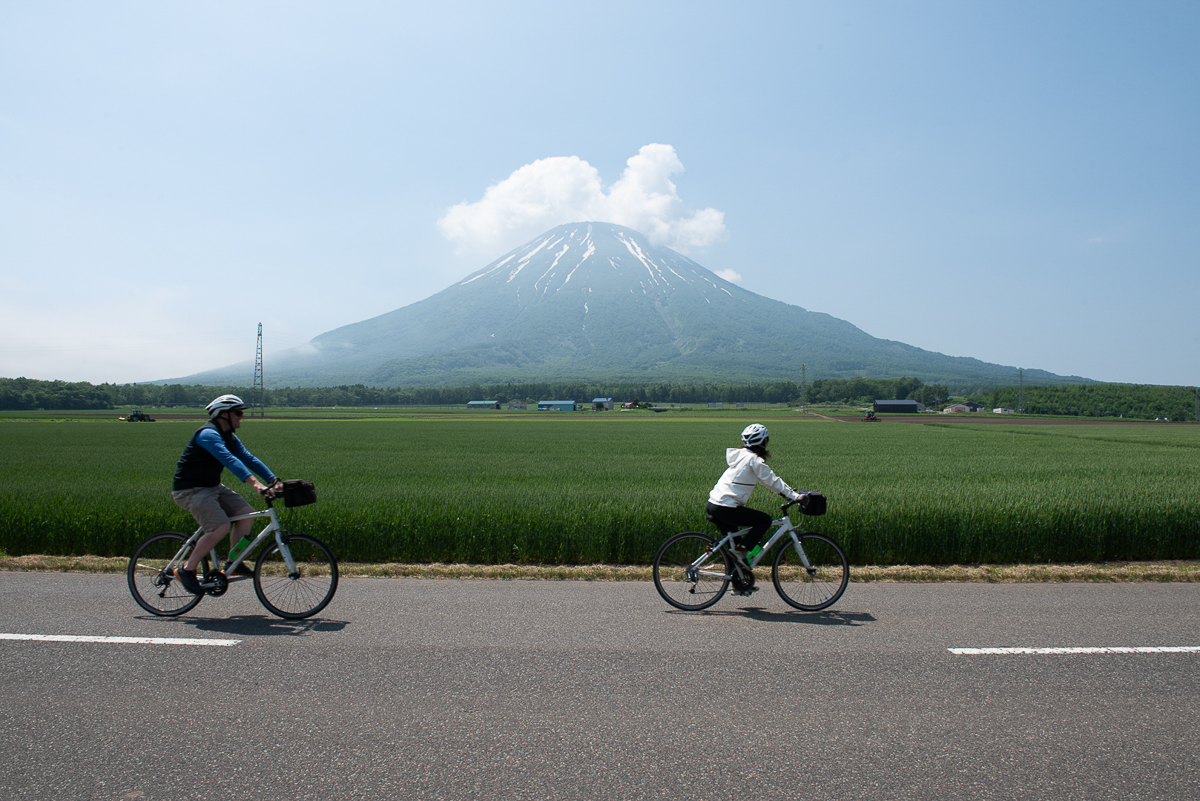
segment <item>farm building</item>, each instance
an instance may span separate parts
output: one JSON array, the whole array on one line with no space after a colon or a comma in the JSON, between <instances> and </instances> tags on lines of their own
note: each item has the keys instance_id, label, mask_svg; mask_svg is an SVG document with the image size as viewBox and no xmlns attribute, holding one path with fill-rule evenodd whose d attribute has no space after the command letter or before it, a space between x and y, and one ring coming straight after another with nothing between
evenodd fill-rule
<instances>
[{"instance_id":1,"label":"farm building","mask_svg":"<svg viewBox=\"0 0 1200 801\"><path fill-rule=\"evenodd\" d=\"M1014 410L1007 408L994 408L992 411L997 414L1013 414Z\"/></svg>"},{"instance_id":2,"label":"farm building","mask_svg":"<svg viewBox=\"0 0 1200 801\"><path fill-rule=\"evenodd\" d=\"M508 409L518 409L523 410L526 408L526 404L524 400L518 399L510 399L508 402Z\"/></svg>"},{"instance_id":3,"label":"farm building","mask_svg":"<svg viewBox=\"0 0 1200 801\"><path fill-rule=\"evenodd\" d=\"M924 405L916 401L910 400L875 400L873 407L874 412L901 413L917 413L925 410Z\"/></svg>"},{"instance_id":4,"label":"farm building","mask_svg":"<svg viewBox=\"0 0 1200 801\"><path fill-rule=\"evenodd\" d=\"M592 405L593 411L607 411L613 409L613 402L612 398L593 398Z\"/></svg>"},{"instance_id":5,"label":"farm building","mask_svg":"<svg viewBox=\"0 0 1200 801\"><path fill-rule=\"evenodd\" d=\"M565 401L561 400L547 400L538 402L538 411L576 411L576 402L572 400Z\"/></svg>"},{"instance_id":6,"label":"farm building","mask_svg":"<svg viewBox=\"0 0 1200 801\"><path fill-rule=\"evenodd\" d=\"M943 413L968 412L978 412L983 408L981 404L969 401L960 403L949 406L943 409Z\"/></svg>"},{"instance_id":7,"label":"farm building","mask_svg":"<svg viewBox=\"0 0 1200 801\"><path fill-rule=\"evenodd\" d=\"M480 401L472 401L467 403L468 409L501 409L500 401L486 400L482 400Z\"/></svg>"}]
</instances>

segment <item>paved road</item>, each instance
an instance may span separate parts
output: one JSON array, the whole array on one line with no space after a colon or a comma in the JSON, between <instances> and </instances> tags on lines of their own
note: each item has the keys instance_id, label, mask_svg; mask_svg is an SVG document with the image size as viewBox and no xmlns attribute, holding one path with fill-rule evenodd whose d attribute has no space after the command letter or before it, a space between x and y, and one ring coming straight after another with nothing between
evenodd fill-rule
<instances>
[{"instance_id":1,"label":"paved road","mask_svg":"<svg viewBox=\"0 0 1200 801\"><path fill-rule=\"evenodd\" d=\"M767 586L750 600L727 598L709 613L671 612L649 584L348 579L322 618L294 623L266 616L245 580L180 620L142 615L119 576L0 573L0 633L237 639L233 647L0 640L0 797L27 799L726 799L1192 799L1200 797L1200 653L959 656L952 647L1200 646L1200 585L852 585L834 610L816 615L790 611Z\"/></svg>"}]
</instances>

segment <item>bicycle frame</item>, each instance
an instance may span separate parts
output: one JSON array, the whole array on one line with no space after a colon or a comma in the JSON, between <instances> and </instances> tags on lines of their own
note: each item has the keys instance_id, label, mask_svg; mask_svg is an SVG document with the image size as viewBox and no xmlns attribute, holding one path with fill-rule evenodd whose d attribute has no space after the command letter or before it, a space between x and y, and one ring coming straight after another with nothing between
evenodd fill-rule
<instances>
[{"instance_id":1,"label":"bicycle frame","mask_svg":"<svg viewBox=\"0 0 1200 801\"><path fill-rule=\"evenodd\" d=\"M296 574L296 567L290 550L284 543L277 515L273 506L268 506L267 509L230 517L230 523L246 519L269 518L270 522L246 548L237 557L222 568L227 577L254 551L273 534L291 575ZM182 565L185 561L185 556L206 533L201 526L192 534L163 570L169 574L176 565ZM211 549L210 556L214 569L222 563L218 550L219 544ZM207 589L217 586L215 582L205 581L201 578L200 585Z\"/></svg>"},{"instance_id":2,"label":"bicycle frame","mask_svg":"<svg viewBox=\"0 0 1200 801\"><path fill-rule=\"evenodd\" d=\"M789 514L785 513L781 518L772 521L772 525L777 527L775 531L753 560L748 562L749 566L753 570L778 541L789 534L804 567L810 573L813 569L796 534L800 530L793 523ZM718 549L731 547L735 538L750 531L750 527L736 531L731 532L717 542L714 548ZM691 568L696 569L709 558L707 552L691 563ZM699 574L716 577L731 578L711 571L699 571Z\"/></svg>"}]
</instances>

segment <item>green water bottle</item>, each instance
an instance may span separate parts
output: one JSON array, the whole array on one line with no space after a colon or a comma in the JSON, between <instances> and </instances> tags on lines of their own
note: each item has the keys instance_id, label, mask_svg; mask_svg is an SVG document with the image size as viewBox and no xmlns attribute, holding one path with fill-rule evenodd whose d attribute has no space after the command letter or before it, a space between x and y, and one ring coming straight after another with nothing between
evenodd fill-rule
<instances>
[{"instance_id":1,"label":"green water bottle","mask_svg":"<svg viewBox=\"0 0 1200 801\"><path fill-rule=\"evenodd\" d=\"M747 555L747 563L752 564L753 562L763 550L761 544L751 549Z\"/></svg>"},{"instance_id":2,"label":"green water bottle","mask_svg":"<svg viewBox=\"0 0 1200 801\"><path fill-rule=\"evenodd\" d=\"M249 536L244 536L234 547L230 552L228 557L228 561L231 562L239 557L253 541Z\"/></svg>"}]
</instances>

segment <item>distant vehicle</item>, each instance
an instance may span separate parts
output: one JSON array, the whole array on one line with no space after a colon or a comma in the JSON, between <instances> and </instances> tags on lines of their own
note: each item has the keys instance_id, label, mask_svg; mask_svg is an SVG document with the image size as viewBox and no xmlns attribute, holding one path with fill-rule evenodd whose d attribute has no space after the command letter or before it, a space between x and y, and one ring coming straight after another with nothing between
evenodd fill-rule
<instances>
[{"instance_id":1,"label":"distant vehicle","mask_svg":"<svg viewBox=\"0 0 1200 801\"><path fill-rule=\"evenodd\" d=\"M155 422L155 419L149 415L144 413L139 409L134 409L127 415L118 417L120 421L137 422Z\"/></svg>"},{"instance_id":2,"label":"distant vehicle","mask_svg":"<svg viewBox=\"0 0 1200 801\"><path fill-rule=\"evenodd\" d=\"M875 411L867 410L862 419L863 422L878 422L881 420L876 415Z\"/></svg>"},{"instance_id":3,"label":"distant vehicle","mask_svg":"<svg viewBox=\"0 0 1200 801\"><path fill-rule=\"evenodd\" d=\"M1169 418L1165 417L1156 417L1156 421L1169 421Z\"/></svg>"}]
</instances>

